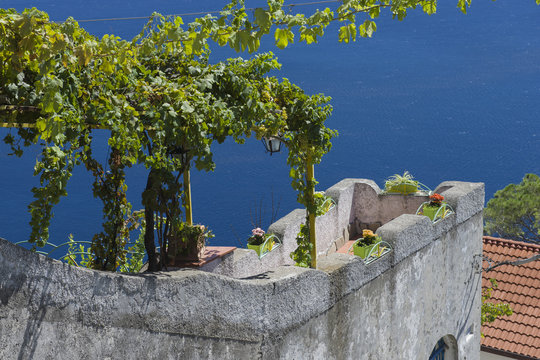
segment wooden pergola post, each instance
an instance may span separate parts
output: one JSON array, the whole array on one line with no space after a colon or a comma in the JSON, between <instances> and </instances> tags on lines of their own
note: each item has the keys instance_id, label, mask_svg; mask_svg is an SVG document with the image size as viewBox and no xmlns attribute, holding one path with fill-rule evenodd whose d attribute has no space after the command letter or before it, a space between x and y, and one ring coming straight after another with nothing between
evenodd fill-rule
<instances>
[{"instance_id":1,"label":"wooden pergola post","mask_svg":"<svg viewBox=\"0 0 540 360\"><path fill-rule=\"evenodd\" d=\"M185 205L185 211L186 221L188 225L193 225L192 206L191 196L190 177L189 167L186 167L186 169L183 174L184 182Z\"/></svg>"},{"instance_id":2,"label":"wooden pergola post","mask_svg":"<svg viewBox=\"0 0 540 360\"><path fill-rule=\"evenodd\" d=\"M315 219L315 214L308 210L309 234L309 238L311 245L311 268L317 269L317 251L316 242ZM314 165L313 165L311 153L309 153L307 157L306 164L306 182L308 186L308 195L312 204L314 200L314 187L311 185L314 179Z\"/></svg>"}]
</instances>

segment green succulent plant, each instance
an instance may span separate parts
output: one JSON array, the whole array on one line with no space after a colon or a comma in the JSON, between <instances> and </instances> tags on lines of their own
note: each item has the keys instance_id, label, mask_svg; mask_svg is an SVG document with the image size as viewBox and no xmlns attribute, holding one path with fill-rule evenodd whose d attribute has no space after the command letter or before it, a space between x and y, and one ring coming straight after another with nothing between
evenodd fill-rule
<instances>
[{"instance_id":1,"label":"green succulent plant","mask_svg":"<svg viewBox=\"0 0 540 360\"><path fill-rule=\"evenodd\" d=\"M412 193L416 192L418 187L419 183L408 171L404 171L403 175L395 174L387 179L385 183L384 191L394 193L401 193L405 194Z\"/></svg>"}]
</instances>

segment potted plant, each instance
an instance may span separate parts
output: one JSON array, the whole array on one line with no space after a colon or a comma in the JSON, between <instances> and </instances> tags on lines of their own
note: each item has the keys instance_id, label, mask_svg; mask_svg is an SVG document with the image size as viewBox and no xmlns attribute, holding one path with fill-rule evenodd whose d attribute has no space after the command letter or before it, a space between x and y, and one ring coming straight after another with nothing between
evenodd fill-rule
<instances>
[{"instance_id":1,"label":"potted plant","mask_svg":"<svg viewBox=\"0 0 540 360\"><path fill-rule=\"evenodd\" d=\"M373 254L378 252L378 249L381 241L381 237L373 233L374 232L365 228L362 232L362 238L358 239L358 241L354 243L353 247L353 251L354 255L358 256L364 259L371 253Z\"/></svg>"},{"instance_id":2,"label":"potted plant","mask_svg":"<svg viewBox=\"0 0 540 360\"><path fill-rule=\"evenodd\" d=\"M321 211L323 215L330 211L332 208L336 206L336 204L334 200L330 197L329 196L325 196L324 200L321 206Z\"/></svg>"},{"instance_id":3,"label":"potted plant","mask_svg":"<svg viewBox=\"0 0 540 360\"><path fill-rule=\"evenodd\" d=\"M274 239L270 239L269 238L267 242L268 235L260 228L256 228L252 230L252 236L248 238L248 243L247 248L253 250L257 253L259 257L266 252L272 250L274 243Z\"/></svg>"},{"instance_id":4,"label":"potted plant","mask_svg":"<svg viewBox=\"0 0 540 360\"><path fill-rule=\"evenodd\" d=\"M446 202L444 202L444 196L437 193L435 193L429 196L430 200L429 202L423 205L422 214L429 217L433 221L437 216L443 217L445 212Z\"/></svg>"},{"instance_id":5,"label":"potted plant","mask_svg":"<svg viewBox=\"0 0 540 360\"><path fill-rule=\"evenodd\" d=\"M169 239L168 250L168 258L171 263L175 263L185 261L198 261L204 256L206 242L206 238L212 237L211 231L207 229L207 227L203 225L192 225L185 223L181 223L179 228L174 236Z\"/></svg>"},{"instance_id":6,"label":"potted plant","mask_svg":"<svg viewBox=\"0 0 540 360\"><path fill-rule=\"evenodd\" d=\"M419 183L418 181L414 180L413 176L406 170L403 175L396 174L387 179L385 183L385 189L384 187L385 192L390 193L412 194L417 192Z\"/></svg>"},{"instance_id":7,"label":"potted plant","mask_svg":"<svg viewBox=\"0 0 540 360\"><path fill-rule=\"evenodd\" d=\"M314 195L314 200L317 208L316 215L317 216L321 216L325 214L336 205L334 200L330 197L325 195L324 192L315 192Z\"/></svg>"}]
</instances>

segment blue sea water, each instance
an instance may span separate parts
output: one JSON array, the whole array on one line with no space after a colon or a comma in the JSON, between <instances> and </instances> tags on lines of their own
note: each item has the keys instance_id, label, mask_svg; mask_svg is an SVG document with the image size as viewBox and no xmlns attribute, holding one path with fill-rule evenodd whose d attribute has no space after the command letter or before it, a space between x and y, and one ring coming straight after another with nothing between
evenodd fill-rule
<instances>
[{"instance_id":1,"label":"blue sea water","mask_svg":"<svg viewBox=\"0 0 540 360\"><path fill-rule=\"evenodd\" d=\"M288 78L310 93L323 93L332 97L333 114L327 125L340 131L332 150L314 170L321 191L346 177L374 179L381 187L388 176L408 170L420 181L433 188L445 180L460 180L486 183L486 201L507 184L519 182L525 173L540 173L540 8L533 1L479 0L474 2L466 16L455 9L456 1L440 2L437 14L428 17L419 10L411 12L402 23L384 14L377 22L378 30L372 39L359 39L353 44L338 44L336 25L315 45L295 44L284 50L275 49L269 37L260 50L274 52L283 66L276 76ZM211 244L243 246L262 209L262 226L267 228L271 219L272 197L279 218L298 206L295 192L291 189L285 154L267 155L259 141L251 140L242 146L229 142L214 145L216 172L210 173L192 172L193 211L195 221L209 226L216 235ZM52 20L63 20L70 15L79 20L150 15L153 11L167 14L217 10L223 6L223 1L78 1L43 1L9 0L0 2L1 7L23 9L33 5L49 13ZM9 156L7 146L0 144L0 185L3 191L0 203L0 236L15 242L27 239L29 233L27 205L32 201L30 188L39 182L32 175L37 150L31 149L20 159ZM79 240L90 240L93 234L100 231L101 203L92 197L90 178L84 169L78 169L68 188L69 196L56 205L50 240L56 243L64 242L71 232ZM90 32L99 36L109 32L130 40L141 28L145 20L80 22ZM128 173L129 196L135 208L140 208L140 197L148 170L138 167ZM249 57L247 53L238 54L216 46L211 58L217 61L229 57ZM97 136L103 160L107 157L106 143L103 135ZM297 11L308 12L314 7L300 7ZM4 136L8 130L0 129L0 137ZM194 16L184 16L186 23ZM257 0L248 5L257 6Z\"/></svg>"}]
</instances>

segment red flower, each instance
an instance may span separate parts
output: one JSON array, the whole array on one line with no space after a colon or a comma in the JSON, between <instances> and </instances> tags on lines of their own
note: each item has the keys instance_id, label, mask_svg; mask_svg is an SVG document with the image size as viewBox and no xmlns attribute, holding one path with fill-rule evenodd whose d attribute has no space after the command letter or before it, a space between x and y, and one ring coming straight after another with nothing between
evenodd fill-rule
<instances>
[{"instance_id":1,"label":"red flower","mask_svg":"<svg viewBox=\"0 0 540 360\"><path fill-rule=\"evenodd\" d=\"M429 196L432 204L439 204L444 200L444 196L441 195L437 193L435 193Z\"/></svg>"}]
</instances>

